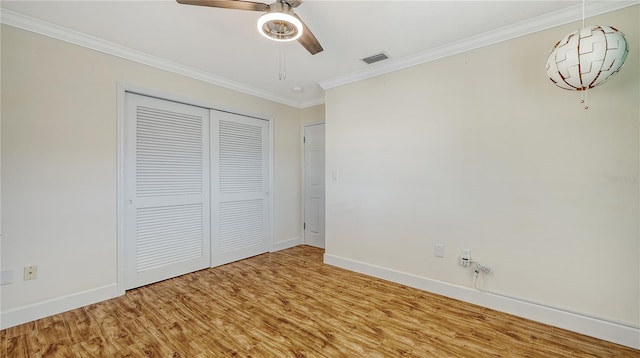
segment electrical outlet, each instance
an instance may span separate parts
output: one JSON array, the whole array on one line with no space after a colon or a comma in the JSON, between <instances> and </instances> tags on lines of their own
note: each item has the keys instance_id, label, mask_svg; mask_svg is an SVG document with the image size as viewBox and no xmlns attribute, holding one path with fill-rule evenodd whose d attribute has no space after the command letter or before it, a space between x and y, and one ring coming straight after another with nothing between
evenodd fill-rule
<instances>
[{"instance_id":1,"label":"electrical outlet","mask_svg":"<svg viewBox=\"0 0 640 358\"><path fill-rule=\"evenodd\" d=\"M469 267L471 264L471 254L469 249L463 249L461 250L460 261L460 265L462 265L464 267Z\"/></svg>"},{"instance_id":2,"label":"electrical outlet","mask_svg":"<svg viewBox=\"0 0 640 358\"><path fill-rule=\"evenodd\" d=\"M24 280L32 280L37 278L37 265L33 265L31 266L25 266L24 269Z\"/></svg>"}]
</instances>

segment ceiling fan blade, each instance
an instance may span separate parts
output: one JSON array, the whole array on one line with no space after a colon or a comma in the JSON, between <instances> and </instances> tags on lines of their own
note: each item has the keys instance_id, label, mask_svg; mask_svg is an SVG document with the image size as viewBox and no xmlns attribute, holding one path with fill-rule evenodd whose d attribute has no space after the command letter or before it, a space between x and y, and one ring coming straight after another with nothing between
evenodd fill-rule
<instances>
[{"instance_id":1,"label":"ceiling fan blade","mask_svg":"<svg viewBox=\"0 0 640 358\"><path fill-rule=\"evenodd\" d=\"M263 3L257 2L238 0L175 0L180 4L212 7L232 9L242 10L257 11L267 11L269 6Z\"/></svg>"},{"instance_id":2,"label":"ceiling fan blade","mask_svg":"<svg viewBox=\"0 0 640 358\"><path fill-rule=\"evenodd\" d=\"M303 0L284 0L293 8L295 8L299 6L303 3Z\"/></svg>"},{"instance_id":3,"label":"ceiling fan blade","mask_svg":"<svg viewBox=\"0 0 640 358\"><path fill-rule=\"evenodd\" d=\"M302 36L298 40L298 42L313 55L314 55L324 50L316 38L308 27L297 14L293 15L300 20L303 26L303 32Z\"/></svg>"}]
</instances>

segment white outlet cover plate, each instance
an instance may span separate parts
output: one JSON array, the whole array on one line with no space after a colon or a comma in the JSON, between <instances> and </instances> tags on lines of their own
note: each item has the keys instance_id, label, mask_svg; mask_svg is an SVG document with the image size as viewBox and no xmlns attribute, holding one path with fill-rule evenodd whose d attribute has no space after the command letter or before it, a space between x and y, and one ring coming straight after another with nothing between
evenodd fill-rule
<instances>
[{"instance_id":1,"label":"white outlet cover plate","mask_svg":"<svg viewBox=\"0 0 640 358\"><path fill-rule=\"evenodd\" d=\"M36 279L37 277L37 266L35 265L31 265L33 266L25 266L24 269L24 280L29 280Z\"/></svg>"}]
</instances>

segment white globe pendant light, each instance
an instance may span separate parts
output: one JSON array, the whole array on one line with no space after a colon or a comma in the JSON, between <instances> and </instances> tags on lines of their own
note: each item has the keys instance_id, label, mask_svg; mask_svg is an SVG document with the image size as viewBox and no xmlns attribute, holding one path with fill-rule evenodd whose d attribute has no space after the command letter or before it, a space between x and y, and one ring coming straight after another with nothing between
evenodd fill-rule
<instances>
[{"instance_id":1,"label":"white globe pendant light","mask_svg":"<svg viewBox=\"0 0 640 358\"><path fill-rule=\"evenodd\" d=\"M602 84L619 72L627 57L629 50L628 44L623 33L610 26L592 26L583 28L567 35L554 46L547 60L546 71L551 81L559 87L567 90L584 91L593 88Z\"/></svg>"}]
</instances>

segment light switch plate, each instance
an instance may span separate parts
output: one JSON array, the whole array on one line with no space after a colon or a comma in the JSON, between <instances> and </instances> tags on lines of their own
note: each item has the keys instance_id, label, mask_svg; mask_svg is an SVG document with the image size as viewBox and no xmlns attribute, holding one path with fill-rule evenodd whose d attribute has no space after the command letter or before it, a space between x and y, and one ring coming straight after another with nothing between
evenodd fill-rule
<instances>
[{"instance_id":1,"label":"light switch plate","mask_svg":"<svg viewBox=\"0 0 640 358\"><path fill-rule=\"evenodd\" d=\"M437 257L444 257L444 245L442 244L436 244L434 248L434 255Z\"/></svg>"},{"instance_id":2,"label":"light switch plate","mask_svg":"<svg viewBox=\"0 0 640 358\"><path fill-rule=\"evenodd\" d=\"M13 283L13 276L14 270L12 269L5 269L7 270L2 270L0 273L0 285L5 285Z\"/></svg>"}]
</instances>

